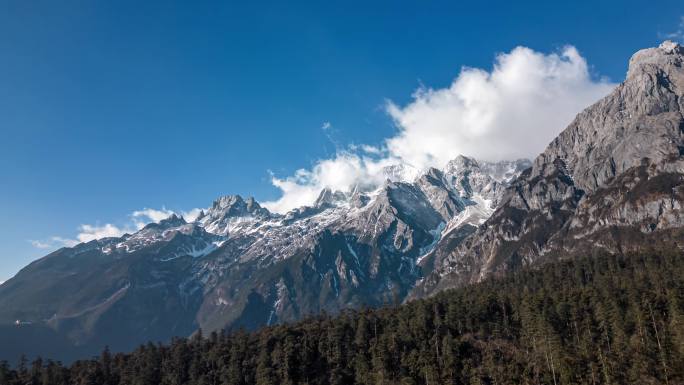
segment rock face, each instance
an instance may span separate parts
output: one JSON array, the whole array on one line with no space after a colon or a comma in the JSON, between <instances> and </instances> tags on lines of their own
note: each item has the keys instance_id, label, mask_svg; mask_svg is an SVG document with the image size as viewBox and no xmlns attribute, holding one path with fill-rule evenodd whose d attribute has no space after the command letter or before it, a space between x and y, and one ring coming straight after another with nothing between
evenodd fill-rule
<instances>
[{"instance_id":1,"label":"rock face","mask_svg":"<svg viewBox=\"0 0 684 385\"><path fill-rule=\"evenodd\" d=\"M292 320L323 311L334 313L348 307L373 306L403 301L419 279L425 275L439 258L431 255L432 250L446 238L451 245L457 243L490 215L511 180L524 169L532 166L529 161L489 163L460 156L441 170L429 168L413 182L400 182L396 177L404 172L400 166L386 169L387 183L375 189L346 192L324 190L312 206L299 208L284 215L271 213L252 198L229 196L219 198L190 224L177 215L146 226L134 234L94 241L57 251L31 264L0 287L0 325L14 323L17 319L30 322L21 328L36 328L35 334L57 333L50 339L70 342L64 351L79 351L81 356L96 353L107 344L114 350L128 350L145 341L165 341L174 336L188 336L199 328L208 331L243 327L250 328ZM8 346L0 346L0 358L14 359L21 350L7 351ZM30 346L24 351L41 351L36 346ZM0 342L3 332L14 329L0 328Z\"/></svg>"},{"instance_id":2,"label":"rock face","mask_svg":"<svg viewBox=\"0 0 684 385\"><path fill-rule=\"evenodd\" d=\"M411 298L428 295L442 289L478 281L491 274L501 274L523 266L537 264L551 259L589 253L617 253L654 248L681 249L684 241L682 204L684 200L684 137L684 97L684 48L672 42L666 42L658 47L639 51L631 58L626 80L609 95L584 111L534 160L532 168L524 172L507 189L498 208L485 223L463 242L455 246L447 245L434 251L442 255L441 264L412 291Z\"/></svg>"}]
</instances>

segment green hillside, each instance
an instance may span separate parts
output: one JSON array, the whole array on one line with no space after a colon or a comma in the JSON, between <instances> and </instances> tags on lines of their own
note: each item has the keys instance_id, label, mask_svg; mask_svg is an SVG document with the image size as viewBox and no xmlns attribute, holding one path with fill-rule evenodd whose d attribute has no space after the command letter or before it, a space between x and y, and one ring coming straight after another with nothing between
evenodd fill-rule
<instances>
[{"instance_id":1,"label":"green hillside","mask_svg":"<svg viewBox=\"0 0 684 385\"><path fill-rule=\"evenodd\" d=\"M106 352L97 358L77 362L67 368L46 360L23 364L11 369L6 363L0 369L1 384L259 384L684 384L684 259L680 254L662 254L592 257L545 265L541 269L524 271L502 279L491 279L474 286L443 292L430 299L374 310L350 311L335 317L322 316L296 323L265 328L252 333L241 332L176 340L168 346L148 344L129 354L112 355Z\"/></svg>"}]
</instances>

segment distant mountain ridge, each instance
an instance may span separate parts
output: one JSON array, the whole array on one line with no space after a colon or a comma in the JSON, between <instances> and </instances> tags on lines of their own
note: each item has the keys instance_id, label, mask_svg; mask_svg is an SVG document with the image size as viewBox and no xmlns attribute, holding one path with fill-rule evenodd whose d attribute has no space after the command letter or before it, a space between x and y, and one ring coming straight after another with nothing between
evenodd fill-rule
<instances>
[{"instance_id":1,"label":"distant mountain ridge","mask_svg":"<svg viewBox=\"0 0 684 385\"><path fill-rule=\"evenodd\" d=\"M0 324L9 324L18 319L32 322L33 327L53 330L63 339L70 341L81 351L97 352L106 344L117 350L126 350L148 340L168 340L174 336L188 336L200 328L206 331L258 326L293 320L323 311L335 313L347 307L374 306L402 301L428 267L423 257L436 245L444 231L469 233L492 212L507 184L532 163L526 160L491 163L460 156L441 169L428 169L413 182L403 182L397 179L402 170L395 168L387 169L388 180L375 190L357 188L349 192L323 190L314 205L298 208L283 215L270 212L253 199L235 195L218 198L192 222L174 215L119 238L106 238L59 250L31 264L0 288Z\"/></svg>"}]
</instances>

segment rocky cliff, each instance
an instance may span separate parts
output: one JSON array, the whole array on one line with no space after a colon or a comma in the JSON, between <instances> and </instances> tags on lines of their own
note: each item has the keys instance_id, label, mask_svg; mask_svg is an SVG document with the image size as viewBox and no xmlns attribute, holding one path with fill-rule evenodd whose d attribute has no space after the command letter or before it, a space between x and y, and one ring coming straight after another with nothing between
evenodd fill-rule
<instances>
[{"instance_id":1,"label":"rocky cliff","mask_svg":"<svg viewBox=\"0 0 684 385\"><path fill-rule=\"evenodd\" d=\"M668 41L655 48L643 49L632 56L625 81L609 95L580 113L574 120L533 162L533 167L521 174L507 189L498 208L481 227L464 241L455 246L446 245L434 251L441 254L441 264L413 290L411 297L425 296L442 289L478 281L491 274L501 274L526 266L580 254L617 253L654 248L681 249L684 241L682 204L684 200L684 136L684 97L684 47Z\"/></svg>"}]
</instances>

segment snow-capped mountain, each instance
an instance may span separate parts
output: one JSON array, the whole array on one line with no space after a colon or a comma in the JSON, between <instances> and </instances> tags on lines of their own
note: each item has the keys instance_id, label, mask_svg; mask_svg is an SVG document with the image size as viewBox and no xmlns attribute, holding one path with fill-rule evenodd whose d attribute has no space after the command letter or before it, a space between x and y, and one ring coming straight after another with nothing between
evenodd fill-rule
<instances>
[{"instance_id":1,"label":"snow-capped mountain","mask_svg":"<svg viewBox=\"0 0 684 385\"><path fill-rule=\"evenodd\" d=\"M532 163L526 161L487 163L460 156L440 170L433 168L420 173L412 183L399 181L407 172L404 166L386 169L387 182L375 189L354 189L350 192L323 190L314 205L298 208L283 215L270 212L252 198L225 196L218 199L192 222L175 215L119 238L106 238L59 250L31 264L0 288L0 323L9 323L18 319L49 327L78 345L99 346L105 343L116 349L127 349L147 340L165 340L176 335L189 335L199 328L206 330L257 326L292 320L323 311L334 313L348 307L373 306L403 301L415 284L429 272L425 258L445 237L453 240L453 233L468 233L491 214L512 179Z\"/></svg>"},{"instance_id":2,"label":"snow-capped mountain","mask_svg":"<svg viewBox=\"0 0 684 385\"><path fill-rule=\"evenodd\" d=\"M233 196L219 198L190 224L177 215L149 225L133 234L93 241L57 251L33 263L0 286L0 328L16 321L41 330L40 340L56 340L92 353L109 344L114 350L129 349L138 343L186 336L201 328L206 331L273 324L323 312L334 313L346 308L400 302L560 258L585 255L653 250L682 253L684 240L684 47L668 41L659 46L637 52L631 59L626 80L609 95L585 110L533 161L487 163L460 156L441 169L416 170L404 165L385 169L386 182L374 189L361 185L349 192L323 190L314 204L281 215L269 212L254 200ZM0 346L0 360L14 353L11 346Z\"/></svg>"}]
</instances>

